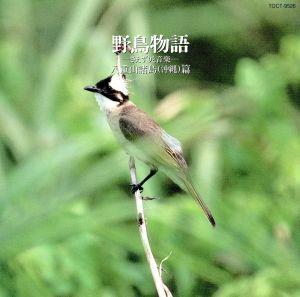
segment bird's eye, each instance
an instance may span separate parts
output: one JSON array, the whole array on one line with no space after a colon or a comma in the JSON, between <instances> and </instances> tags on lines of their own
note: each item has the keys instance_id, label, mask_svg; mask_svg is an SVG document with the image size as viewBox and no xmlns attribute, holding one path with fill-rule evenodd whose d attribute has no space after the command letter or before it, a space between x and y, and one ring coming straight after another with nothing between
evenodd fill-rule
<instances>
[{"instance_id":1,"label":"bird's eye","mask_svg":"<svg viewBox=\"0 0 300 297\"><path fill-rule=\"evenodd\" d=\"M126 75L124 74L122 74L122 78L125 79L126 79Z\"/></svg>"}]
</instances>

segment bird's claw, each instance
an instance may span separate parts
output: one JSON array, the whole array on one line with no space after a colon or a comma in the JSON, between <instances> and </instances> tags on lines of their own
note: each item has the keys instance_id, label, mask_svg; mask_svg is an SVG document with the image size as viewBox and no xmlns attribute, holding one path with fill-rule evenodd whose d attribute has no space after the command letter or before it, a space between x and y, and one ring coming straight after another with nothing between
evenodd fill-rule
<instances>
[{"instance_id":1,"label":"bird's claw","mask_svg":"<svg viewBox=\"0 0 300 297\"><path fill-rule=\"evenodd\" d=\"M130 184L132 194L133 194L138 190L141 192L143 192L143 187L139 184Z\"/></svg>"}]
</instances>

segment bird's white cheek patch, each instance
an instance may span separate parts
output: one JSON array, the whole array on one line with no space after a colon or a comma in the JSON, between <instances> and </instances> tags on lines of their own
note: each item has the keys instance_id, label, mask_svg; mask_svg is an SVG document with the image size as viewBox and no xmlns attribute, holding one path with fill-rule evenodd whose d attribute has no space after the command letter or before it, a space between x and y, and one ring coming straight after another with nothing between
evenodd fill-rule
<instances>
[{"instance_id":1,"label":"bird's white cheek patch","mask_svg":"<svg viewBox=\"0 0 300 297\"><path fill-rule=\"evenodd\" d=\"M128 91L125 80L118 75L113 75L110 82L109 83L112 88L123 93L123 94L127 96L128 95Z\"/></svg>"}]
</instances>

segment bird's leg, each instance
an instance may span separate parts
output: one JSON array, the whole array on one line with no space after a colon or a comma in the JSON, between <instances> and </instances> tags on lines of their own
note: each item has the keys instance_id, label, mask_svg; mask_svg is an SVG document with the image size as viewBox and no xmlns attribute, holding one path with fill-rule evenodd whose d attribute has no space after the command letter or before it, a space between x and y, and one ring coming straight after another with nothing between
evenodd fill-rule
<instances>
[{"instance_id":1,"label":"bird's leg","mask_svg":"<svg viewBox=\"0 0 300 297\"><path fill-rule=\"evenodd\" d=\"M157 173L158 169L156 167L152 167L148 175L139 183L141 186L148 180Z\"/></svg>"},{"instance_id":2,"label":"bird's leg","mask_svg":"<svg viewBox=\"0 0 300 297\"><path fill-rule=\"evenodd\" d=\"M136 184L130 184L131 188L131 192L134 193L138 190L140 190L141 193L143 190L143 189L142 185L153 176L157 173L158 169L156 167L152 167L149 173L140 183Z\"/></svg>"}]
</instances>

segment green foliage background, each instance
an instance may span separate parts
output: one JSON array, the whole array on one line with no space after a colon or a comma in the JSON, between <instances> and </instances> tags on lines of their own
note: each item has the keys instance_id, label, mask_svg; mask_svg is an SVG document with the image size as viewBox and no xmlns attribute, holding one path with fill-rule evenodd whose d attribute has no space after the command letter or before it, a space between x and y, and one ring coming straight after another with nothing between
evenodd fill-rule
<instances>
[{"instance_id":1,"label":"green foliage background","mask_svg":"<svg viewBox=\"0 0 300 297\"><path fill-rule=\"evenodd\" d=\"M271 9L268 1L192 1L178 0L174 1L32 0L0 0L1 41L0 48L0 297L88 297L96 296L107 297L156 296L137 231L134 201L129 193L129 176L126 156L116 143L92 96L82 90L83 86L110 75L115 61L111 49L111 34L166 34L189 34L191 44L189 53L175 56L177 63L191 64L191 75L129 75L133 101L156 118L168 132L181 140L197 186L215 215L218 228L212 229L193 201L171 183L163 174L159 174L145 185L145 194L162 198L145 204L152 247L158 262L173 251L165 266L164 278L176 296L253 297L275 297L300 296L300 216L300 141L299 137L300 79L300 4L298 0L294 9ZM137 163L140 179L147 171L146 166ZM123 57L123 64L129 63L129 55Z\"/></svg>"}]
</instances>

